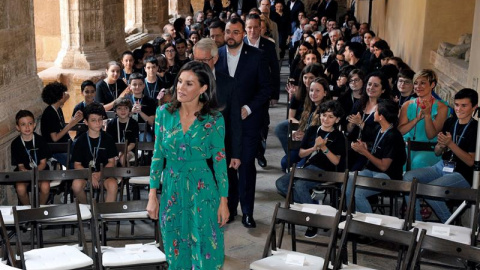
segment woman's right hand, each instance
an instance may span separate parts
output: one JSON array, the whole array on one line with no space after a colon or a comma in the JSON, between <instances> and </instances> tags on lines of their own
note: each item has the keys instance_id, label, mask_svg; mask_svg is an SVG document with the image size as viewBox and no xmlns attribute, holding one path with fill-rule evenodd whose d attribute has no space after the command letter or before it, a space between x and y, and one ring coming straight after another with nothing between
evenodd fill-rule
<instances>
[{"instance_id":1,"label":"woman's right hand","mask_svg":"<svg viewBox=\"0 0 480 270\"><path fill-rule=\"evenodd\" d=\"M295 141L299 141L303 140L303 138L305 134L303 131L296 130L298 131L294 131L292 135L292 139Z\"/></svg>"},{"instance_id":2,"label":"woman's right hand","mask_svg":"<svg viewBox=\"0 0 480 270\"><path fill-rule=\"evenodd\" d=\"M149 198L146 210L147 210L148 215L151 219L156 220L158 219L159 209L159 205L158 200L155 193L155 196L149 196Z\"/></svg>"},{"instance_id":3,"label":"woman's right hand","mask_svg":"<svg viewBox=\"0 0 480 270\"><path fill-rule=\"evenodd\" d=\"M347 118L348 122L354 124L358 126L359 125L362 123L362 119L360 114L358 111L358 113L354 115L354 114L347 116Z\"/></svg>"}]
</instances>

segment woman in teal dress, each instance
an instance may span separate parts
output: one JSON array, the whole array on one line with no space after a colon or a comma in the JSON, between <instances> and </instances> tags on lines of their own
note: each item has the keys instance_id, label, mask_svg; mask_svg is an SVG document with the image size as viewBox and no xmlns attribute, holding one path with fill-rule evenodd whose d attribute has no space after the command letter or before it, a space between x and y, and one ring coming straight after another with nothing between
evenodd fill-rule
<instances>
[{"instance_id":1,"label":"woman in teal dress","mask_svg":"<svg viewBox=\"0 0 480 270\"><path fill-rule=\"evenodd\" d=\"M404 137L405 142L409 140L421 142L437 142L437 135L442 129L445 121L448 115L448 107L441 101L436 99L432 96L432 92L436 85L437 81L437 76L433 70L425 69L414 75L414 90L418 97L405 102L402 106L400 116L398 128ZM429 152L420 151L418 152L412 152L411 169L421 168L431 166L438 162L441 157L437 157L433 151Z\"/></svg>"},{"instance_id":2,"label":"woman in teal dress","mask_svg":"<svg viewBox=\"0 0 480 270\"><path fill-rule=\"evenodd\" d=\"M225 158L224 141L225 125L220 112L216 111L215 82L210 68L204 63L193 61L183 66L176 79L171 103L161 106L157 109L155 131L156 136L154 153L152 161L149 200L147 208L150 217L154 219L160 218L160 226L169 269L221 269L224 262L224 246L223 227L229 217L227 202L228 190L227 168ZM158 202L156 192L159 187L163 171L163 179L160 206ZM214 175L206 161L211 158L213 162ZM167 165L163 167L165 159Z\"/></svg>"}]
</instances>

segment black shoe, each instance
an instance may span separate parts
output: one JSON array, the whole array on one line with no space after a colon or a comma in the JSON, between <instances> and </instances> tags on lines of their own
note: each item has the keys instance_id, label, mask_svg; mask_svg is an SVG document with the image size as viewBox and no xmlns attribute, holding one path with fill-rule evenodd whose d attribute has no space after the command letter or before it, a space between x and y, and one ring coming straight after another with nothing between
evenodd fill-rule
<instances>
[{"instance_id":1,"label":"black shoe","mask_svg":"<svg viewBox=\"0 0 480 270\"><path fill-rule=\"evenodd\" d=\"M244 214L242 218L242 224L247 228L256 228L256 223L252 215L248 214Z\"/></svg>"},{"instance_id":2,"label":"black shoe","mask_svg":"<svg viewBox=\"0 0 480 270\"><path fill-rule=\"evenodd\" d=\"M312 238L316 237L318 228L308 227L305 233L305 237L308 238Z\"/></svg>"},{"instance_id":3,"label":"black shoe","mask_svg":"<svg viewBox=\"0 0 480 270\"><path fill-rule=\"evenodd\" d=\"M257 158L258 165L263 168L267 166L267 161L264 155L258 155Z\"/></svg>"}]
</instances>

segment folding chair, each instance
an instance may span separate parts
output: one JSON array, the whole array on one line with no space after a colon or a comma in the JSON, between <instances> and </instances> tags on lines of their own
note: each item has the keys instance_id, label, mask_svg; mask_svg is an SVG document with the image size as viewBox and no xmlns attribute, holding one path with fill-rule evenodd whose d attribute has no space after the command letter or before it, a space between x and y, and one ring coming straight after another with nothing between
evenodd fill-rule
<instances>
[{"instance_id":1,"label":"folding chair","mask_svg":"<svg viewBox=\"0 0 480 270\"><path fill-rule=\"evenodd\" d=\"M43 269L47 270L56 269L93 269L94 265L93 261L87 254L85 237L80 214L80 210L78 202L74 204L66 204L44 208L40 208L24 210L18 210L14 206L13 211L15 226L17 245L18 250L16 256L19 256L21 261L15 266L20 266L24 269ZM21 234L22 232L20 226L24 226L30 223L37 224L40 222L48 222L57 219L61 219L72 215L76 216L79 229L77 246L67 246L67 245L33 249L24 253Z\"/></svg>"},{"instance_id":2,"label":"folding chair","mask_svg":"<svg viewBox=\"0 0 480 270\"><path fill-rule=\"evenodd\" d=\"M476 235L478 228L479 194L480 196L479 189L461 188L457 188L433 185L418 183L415 198L435 199L448 200L452 202L455 201L460 205L460 202L464 202L474 210L473 222L470 228L460 226L430 222L415 221L415 202L412 197L410 215L408 229L413 227L426 230L428 236L434 236L459 243L476 246L477 239ZM449 230L450 234L437 234L438 229L443 228L443 230Z\"/></svg>"},{"instance_id":3,"label":"folding chair","mask_svg":"<svg viewBox=\"0 0 480 270\"><path fill-rule=\"evenodd\" d=\"M342 265L346 257L346 249L347 239L350 234L360 235L376 239L382 241L390 242L401 246L408 247L407 252L400 253L398 258L396 268L394 265L388 269L396 269L407 270L412 260L415 249L416 241L419 231L418 229L414 229L413 232L400 230L367 223L360 221L354 220L352 215L348 215L341 239L340 246L339 245L341 251L337 254L335 261L334 270L339 269L366 269L354 264L350 264ZM398 249L402 251L402 248Z\"/></svg>"},{"instance_id":4,"label":"folding chair","mask_svg":"<svg viewBox=\"0 0 480 270\"><path fill-rule=\"evenodd\" d=\"M130 167L102 168L101 173L101 179L103 179L111 177L115 178L120 177L128 183L129 179L136 177L142 177L149 176L150 172L150 167L146 166L141 166L139 167ZM134 224L132 220L131 234L134 235ZM116 235L117 239L119 236L119 228L117 225L117 230ZM119 201L123 201L123 196L122 198L123 192L119 195L121 196ZM120 189L123 190L123 185Z\"/></svg>"},{"instance_id":5,"label":"folding chair","mask_svg":"<svg viewBox=\"0 0 480 270\"><path fill-rule=\"evenodd\" d=\"M61 181L51 181L50 186L50 195L48 201L50 203L54 203L55 195L60 195L63 191L63 200L65 204L71 187L67 182L62 183ZM69 165L71 160L72 143L70 139L68 142L56 143L48 143L49 148L52 154L65 153L67 154L66 164ZM62 164L56 163L51 166L50 170L63 170ZM64 169L68 170L69 168L68 166ZM70 201L73 202L73 200Z\"/></svg>"},{"instance_id":6,"label":"folding chair","mask_svg":"<svg viewBox=\"0 0 480 270\"><path fill-rule=\"evenodd\" d=\"M291 165L291 159L290 154L292 150L296 150L300 149L301 143L301 141L297 141L293 140L293 134L292 136L293 131L294 131L298 130L299 126L299 123L293 123L290 119L288 126L288 134L287 153L287 173L290 172Z\"/></svg>"},{"instance_id":7,"label":"folding chair","mask_svg":"<svg viewBox=\"0 0 480 270\"><path fill-rule=\"evenodd\" d=\"M277 203L272 219L263 254L262 259L255 261L250 264L250 269L255 270L263 270L270 269L275 270L300 269L305 270L322 269L326 270L334 257L337 233L337 226L340 216L340 212L335 216L327 216L302 212L280 207L280 203ZM295 251L296 243L295 225L317 227L331 230L328 240L328 247L323 257L306 254ZM291 231L292 251L278 248L276 244L276 227L278 223L287 223L291 224ZM289 257L297 257L299 264L295 265L290 263Z\"/></svg>"},{"instance_id":8,"label":"folding chair","mask_svg":"<svg viewBox=\"0 0 480 270\"><path fill-rule=\"evenodd\" d=\"M8 263L11 265L16 266L17 264L17 260L15 254L12 249L10 243L10 239L11 235L7 232L7 226L8 226L5 222L3 216L2 212L0 212L0 240L2 243L2 250L4 254L3 258L1 259L5 261L0 262L0 269L19 269L17 268L10 267L6 264Z\"/></svg>"},{"instance_id":9,"label":"folding chair","mask_svg":"<svg viewBox=\"0 0 480 270\"><path fill-rule=\"evenodd\" d=\"M106 114L108 119L112 119L116 117L116 112L114 111L106 111Z\"/></svg>"},{"instance_id":10,"label":"folding chair","mask_svg":"<svg viewBox=\"0 0 480 270\"><path fill-rule=\"evenodd\" d=\"M361 176L358 175L358 171L355 171L353 179L353 185L354 187L350 195L350 203L347 209L347 215L352 215L353 219L368 223L372 223L376 222L385 227L401 230L407 230L408 226L408 221L397 217L370 213L361 213L355 211L355 194L358 187L376 190L382 192L386 191L398 193L401 197L407 194L415 194L417 184L417 180L415 179L411 182L376 178ZM352 245L352 257L353 263L357 263L357 249L356 240L353 238ZM408 206L406 216L410 218L410 205ZM342 222L339 226L342 230L344 227L346 222ZM409 202L411 205L412 201Z\"/></svg>"},{"instance_id":11,"label":"folding chair","mask_svg":"<svg viewBox=\"0 0 480 270\"><path fill-rule=\"evenodd\" d=\"M91 173L90 169L73 169L75 170L52 171L44 170L35 172L35 185L36 189L35 191L38 195L38 181L59 181L65 184L65 186L71 187L71 182L75 179L91 179ZM81 217L82 221L90 221L91 218L90 205L80 205L81 213ZM76 220L73 216L68 219L62 219L62 237L65 237L65 225L69 225L76 222ZM69 189L66 193L70 194L70 203L73 203L73 193ZM64 203L68 203L66 198L68 197L64 195ZM57 219L57 225L60 225ZM43 240L39 243L43 244ZM72 228L72 235L73 233L73 226ZM37 205L39 205L38 202L37 200Z\"/></svg>"},{"instance_id":12,"label":"folding chair","mask_svg":"<svg viewBox=\"0 0 480 270\"><path fill-rule=\"evenodd\" d=\"M419 269L419 265L422 254L422 250L428 251L450 257L450 256L463 259L464 260L464 265L466 269L478 269L478 265L480 264L480 248L478 247L455 242L427 235L425 233L421 235L417 245L413 262L410 269L412 270ZM457 265L455 266L451 266L451 268L459 266ZM476 265L472 263L475 261Z\"/></svg>"},{"instance_id":13,"label":"folding chair","mask_svg":"<svg viewBox=\"0 0 480 270\"><path fill-rule=\"evenodd\" d=\"M412 160L412 151L416 151L433 152L435 147L436 143L430 142L422 142L412 141L408 138L406 145L407 143L407 156L406 171L410 171L411 170Z\"/></svg>"},{"instance_id":14,"label":"folding chair","mask_svg":"<svg viewBox=\"0 0 480 270\"><path fill-rule=\"evenodd\" d=\"M158 269L166 267L166 257L163 252L161 236L160 236L158 220L151 220L148 216L146 209L148 201L128 201L126 202L119 202L99 203L93 202L94 219L92 231L95 235L95 240L92 244L92 249L96 251L95 255L98 263L97 269L108 269L123 268L127 266L154 266ZM152 221L155 231L155 236L147 239L154 239L155 243L145 244L141 244L125 245L125 247L107 247L106 227L106 223L111 222L123 221L132 219L139 220L145 220ZM101 242L105 246L101 248Z\"/></svg>"},{"instance_id":15,"label":"folding chair","mask_svg":"<svg viewBox=\"0 0 480 270\"><path fill-rule=\"evenodd\" d=\"M135 166L149 166L148 157L148 153L153 152L154 148L154 142L137 142L137 155L135 161ZM145 187L149 187L150 179L150 173L140 176L140 175L129 178L128 184L132 186L133 200L140 200L140 192L141 188ZM139 158L138 153L141 153Z\"/></svg>"},{"instance_id":16,"label":"folding chair","mask_svg":"<svg viewBox=\"0 0 480 270\"><path fill-rule=\"evenodd\" d=\"M336 216L339 211L341 212L344 206L345 198L345 189L348 178L348 169L344 172L338 172L318 171L301 168L297 168L293 166L292 170L284 207L299 211L305 211L310 213L315 212L322 215ZM329 186L341 185L342 187L339 201L334 202L334 206L314 204L293 204L293 191L295 179L301 179L307 181L315 182L320 185L325 184ZM282 244L283 232L283 228L284 224L282 224L282 230L280 231L279 246ZM319 243L306 240L297 240L301 242L317 244Z\"/></svg>"}]
</instances>

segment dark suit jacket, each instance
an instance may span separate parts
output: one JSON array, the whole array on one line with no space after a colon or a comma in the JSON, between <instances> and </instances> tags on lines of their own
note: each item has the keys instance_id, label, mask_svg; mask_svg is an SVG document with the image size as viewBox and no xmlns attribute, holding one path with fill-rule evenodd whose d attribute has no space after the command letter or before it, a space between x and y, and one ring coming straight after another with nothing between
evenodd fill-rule
<instances>
[{"instance_id":1,"label":"dark suit jacket","mask_svg":"<svg viewBox=\"0 0 480 270\"><path fill-rule=\"evenodd\" d=\"M335 0L331 0L331 1L327 8L326 6L327 2L328 1L324 0L320 5L317 11L317 16L320 18L324 16L328 17L326 18L331 18L336 20L336 17L338 9L338 4Z\"/></svg>"},{"instance_id":2,"label":"dark suit jacket","mask_svg":"<svg viewBox=\"0 0 480 270\"><path fill-rule=\"evenodd\" d=\"M289 0L286 5L284 11L284 12L288 12L290 16L290 22L296 22L298 19L298 13L300 12L304 12L305 10L305 8L303 2L300 1L302 0L296 0L291 10L290 7L291 1Z\"/></svg>"},{"instance_id":3,"label":"dark suit jacket","mask_svg":"<svg viewBox=\"0 0 480 270\"><path fill-rule=\"evenodd\" d=\"M237 12L238 8L238 1L243 1L242 6L242 13L244 13L248 14L250 10L250 9L255 8L257 7L257 3L256 0L231 0L230 2L229 9L231 9L235 12Z\"/></svg>"},{"instance_id":4,"label":"dark suit jacket","mask_svg":"<svg viewBox=\"0 0 480 270\"><path fill-rule=\"evenodd\" d=\"M271 99L279 100L280 91L280 68L275 48L275 44L269 40L263 37L260 37L260 41L259 48L264 54L267 59L270 71L270 75L272 87L272 94ZM244 45L248 45L248 41L247 37L244 37Z\"/></svg>"},{"instance_id":5,"label":"dark suit jacket","mask_svg":"<svg viewBox=\"0 0 480 270\"><path fill-rule=\"evenodd\" d=\"M268 102L271 96L271 82L269 78L269 70L266 58L259 49L243 44L243 46L234 77L236 81L236 90L241 106L247 105L250 109L251 113L247 118L242 121L242 131L243 135L247 134L257 136L260 132L260 128L263 123L264 114L268 107ZM227 55L226 46L219 47L219 59L215 66L216 70L225 74L229 74L227 62Z\"/></svg>"},{"instance_id":6,"label":"dark suit jacket","mask_svg":"<svg viewBox=\"0 0 480 270\"><path fill-rule=\"evenodd\" d=\"M226 131L225 142L226 152L231 154L231 158L241 159L241 134L242 127L241 108L235 87L235 79L228 75L215 70L216 86L216 94L218 103L220 108L223 108L222 112L225 122L225 127Z\"/></svg>"}]
</instances>

